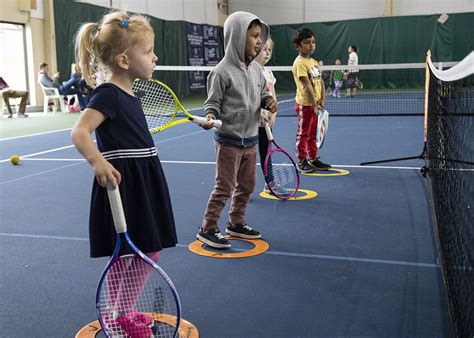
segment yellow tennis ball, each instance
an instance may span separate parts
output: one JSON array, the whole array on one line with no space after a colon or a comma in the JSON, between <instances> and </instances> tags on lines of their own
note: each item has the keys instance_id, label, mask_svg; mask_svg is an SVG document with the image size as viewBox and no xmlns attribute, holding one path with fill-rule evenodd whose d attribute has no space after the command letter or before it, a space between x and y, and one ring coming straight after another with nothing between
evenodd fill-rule
<instances>
[{"instance_id":1,"label":"yellow tennis ball","mask_svg":"<svg viewBox=\"0 0 474 338\"><path fill-rule=\"evenodd\" d=\"M20 162L20 157L18 155L14 155L10 157L10 160L13 165L18 165Z\"/></svg>"}]
</instances>

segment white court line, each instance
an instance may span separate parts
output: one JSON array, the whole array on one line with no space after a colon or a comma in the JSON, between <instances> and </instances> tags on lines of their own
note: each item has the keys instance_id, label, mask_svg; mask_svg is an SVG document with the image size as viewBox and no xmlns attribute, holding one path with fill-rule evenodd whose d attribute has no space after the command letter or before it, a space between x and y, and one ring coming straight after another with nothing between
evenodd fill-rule
<instances>
[{"instance_id":1,"label":"white court line","mask_svg":"<svg viewBox=\"0 0 474 338\"><path fill-rule=\"evenodd\" d=\"M45 154L62 150L72 148L75 146L73 145L68 145L70 146L65 146L39 152L25 155L19 155L21 159L27 159L27 158L39 155ZM168 142L189 136L200 133L205 132L205 130L201 130L203 131L198 131L171 138L157 142L154 144L159 144ZM0 160L0 163L8 162L11 160L8 158L6 159ZM97 140L93 140L94 143ZM45 160L47 159L42 159Z\"/></svg>"},{"instance_id":2,"label":"white court line","mask_svg":"<svg viewBox=\"0 0 474 338\"><path fill-rule=\"evenodd\" d=\"M80 163L75 163L64 166L58 167L56 167L52 169L44 171L29 175L24 176L14 179L0 182L0 185L2 185L10 183L15 182L29 178L52 172L67 168L75 166L84 163L82 162L78 162Z\"/></svg>"},{"instance_id":3,"label":"white court line","mask_svg":"<svg viewBox=\"0 0 474 338\"><path fill-rule=\"evenodd\" d=\"M19 155L21 159L22 158L27 158L35 156L53 152L62 150L74 147L74 145L68 145L70 146L65 146L52 149L40 152L24 155ZM2 163L10 161L9 157L8 159L0 160L0 163Z\"/></svg>"},{"instance_id":4,"label":"white court line","mask_svg":"<svg viewBox=\"0 0 474 338\"><path fill-rule=\"evenodd\" d=\"M72 130L72 128L64 128L66 129L62 129L44 132L37 133L13 137L0 139L0 142L10 140L12 140L24 138L36 136L46 135L47 134L59 132L68 131ZM188 113L189 112L201 110L204 108L195 108L191 109L188 109Z\"/></svg>"},{"instance_id":5,"label":"white court line","mask_svg":"<svg viewBox=\"0 0 474 338\"><path fill-rule=\"evenodd\" d=\"M61 132L65 131L72 130L72 128L65 128L67 129L63 129L50 131L38 133L25 135L6 138L0 139L0 142L10 140L25 138L30 137L44 135L52 133Z\"/></svg>"},{"instance_id":6,"label":"white court line","mask_svg":"<svg viewBox=\"0 0 474 338\"><path fill-rule=\"evenodd\" d=\"M332 167L343 168L362 168L381 169L389 169L408 170L419 170L422 168L420 167L404 167L386 166L382 166L364 165L365 166L357 165L331 165Z\"/></svg>"},{"instance_id":7,"label":"white court line","mask_svg":"<svg viewBox=\"0 0 474 338\"><path fill-rule=\"evenodd\" d=\"M384 166L372 166L350 165L332 165L332 167L343 168L355 168L378 169L385 169L408 170L420 170L420 167L406 167ZM174 164L180 164L203 165L214 165L217 163L214 161L189 161L167 160L160 160L161 163ZM24 158L24 161L47 161L70 162L83 162L86 160L79 158L80 159L64 158ZM9 159L0 161L1 162L9 161ZM257 163L258 166L261 166L261 163ZM27 155L23 157L33 156L31 155ZM473 169L463 169L469 171ZM161 141L160 144L167 141Z\"/></svg>"},{"instance_id":8,"label":"white court line","mask_svg":"<svg viewBox=\"0 0 474 338\"><path fill-rule=\"evenodd\" d=\"M83 162L86 160L82 158L75 159L69 158L71 159L63 158L27 158L25 159L21 159L24 161L49 161L68 162Z\"/></svg>"},{"instance_id":9,"label":"white court line","mask_svg":"<svg viewBox=\"0 0 474 338\"><path fill-rule=\"evenodd\" d=\"M28 158L24 161L56 161L73 162L77 162L72 164L59 167L29 175L6 181L0 182L0 185L6 184L19 181L25 179L48 173L67 168L84 163L86 161L82 159L56 159L46 158L28 159ZM349 165L333 165L333 167L344 168L350 168L377 169L383 169L406 170L420 170L420 167L404 167L382 166L371 166ZM215 165L215 162L193 161L182 161L164 160L160 160L161 163L166 164L184 164L207 165ZM458 169L461 171L474 171L474 169ZM262 164L258 163L256 164L259 166Z\"/></svg>"},{"instance_id":10,"label":"white court line","mask_svg":"<svg viewBox=\"0 0 474 338\"><path fill-rule=\"evenodd\" d=\"M56 151L72 148L75 146L73 145L69 145L71 146L66 146L52 149L38 152L36 153L25 155L17 155L21 158L26 158L45 154L52 153ZM5 159L0 161L0 163L7 162L11 160L8 158Z\"/></svg>"},{"instance_id":11,"label":"white court line","mask_svg":"<svg viewBox=\"0 0 474 338\"><path fill-rule=\"evenodd\" d=\"M333 260L366 263L390 265L412 266L417 267L432 268L439 269L439 264L435 263L414 262L408 261L402 261L390 260L344 256L313 254L269 250L261 254L267 255L288 257L307 258L325 260ZM37 235L23 234L11 233L0 233L0 236L7 237L33 238L44 239L79 241L89 241L89 238L61 236ZM175 246L182 248L186 248L189 246L182 244L178 244ZM245 249L233 249L236 251L248 251Z\"/></svg>"},{"instance_id":12,"label":"white court line","mask_svg":"<svg viewBox=\"0 0 474 338\"><path fill-rule=\"evenodd\" d=\"M33 177L67 168L81 164L85 162L85 160L78 162L79 160L74 159L75 163L43 171L33 174L24 176L14 179L1 182L0 181L0 185L2 185L15 182ZM60 147L44 151L26 155L19 156L26 160L34 160L28 158L30 157L42 154L49 153L70 148L75 146L73 145L68 146ZM181 138L196 134L205 132L205 130L202 130L190 133L168 139L156 143L156 144L168 142ZM2 163L10 161L10 159L5 159L0 161ZM68 159L61 159L64 161L68 161ZM96 140L93 141L96 142ZM35 159L38 160L40 159ZM50 160L52 159L47 159Z\"/></svg>"},{"instance_id":13,"label":"white court line","mask_svg":"<svg viewBox=\"0 0 474 338\"><path fill-rule=\"evenodd\" d=\"M420 167L405 167L383 166L372 166L350 165L332 165L332 167L343 168L356 168L379 169L387 169L408 170L420 170ZM213 161L189 161L167 160L160 160L161 163L174 164L180 164L203 165L214 165L217 163ZM62 162L60 161L69 162L84 162L84 159L79 159L57 158L25 158L25 161L55 161ZM258 166L261 166L261 163L257 163ZM469 168L464 170L470 170Z\"/></svg>"}]
</instances>

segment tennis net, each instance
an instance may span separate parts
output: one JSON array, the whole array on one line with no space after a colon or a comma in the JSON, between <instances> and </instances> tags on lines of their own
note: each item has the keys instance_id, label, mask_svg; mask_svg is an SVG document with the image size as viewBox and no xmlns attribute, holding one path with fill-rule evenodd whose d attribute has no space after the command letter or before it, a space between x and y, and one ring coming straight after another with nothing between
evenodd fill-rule
<instances>
[{"instance_id":1,"label":"tennis net","mask_svg":"<svg viewBox=\"0 0 474 338\"><path fill-rule=\"evenodd\" d=\"M474 331L474 95L474 51L466 59L448 71L438 71L429 60L429 76L427 140L427 162L428 174L431 190L431 200L436 227L437 243L439 248L444 281L446 285L451 315L456 336L461 337L474 337Z\"/></svg>"},{"instance_id":2,"label":"tennis net","mask_svg":"<svg viewBox=\"0 0 474 338\"><path fill-rule=\"evenodd\" d=\"M357 66L357 82L344 78L344 71L349 67L345 66L321 66L322 76L326 89L325 109L333 116L423 115L424 109L424 97L425 63L408 63L403 64L391 64L361 65ZM173 89L186 108L201 107L206 97L206 79L212 67L202 66L157 66L153 77L168 85ZM290 66L274 66L269 68L273 73L276 79L275 88L279 105L278 112L279 116L296 116L295 107L295 86ZM451 67L458 62L451 62L447 63L437 63L436 67L440 69ZM348 87L355 86L355 94L352 98L348 93Z\"/></svg>"}]
</instances>

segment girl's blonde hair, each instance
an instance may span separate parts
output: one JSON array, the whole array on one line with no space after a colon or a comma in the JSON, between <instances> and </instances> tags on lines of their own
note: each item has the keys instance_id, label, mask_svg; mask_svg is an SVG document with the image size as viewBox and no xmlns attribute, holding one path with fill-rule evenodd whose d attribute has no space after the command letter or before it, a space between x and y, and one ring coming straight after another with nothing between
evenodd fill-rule
<instances>
[{"instance_id":1,"label":"girl's blonde hair","mask_svg":"<svg viewBox=\"0 0 474 338\"><path fill-rule=\"evenodd\" d=\"M274 43L272 37L269 35L266 41L265 45L268 43L269 45L270 43L270 48L273 55L273 51ZM261 53L257 56L256 61L260 64L263 57L262 56L262 52L260 52ZM265 46L264 46L263 45L262 50L263 52L263 50Z\"/></svg>"},{"instance_id":2,"label":"girl's blonde hair","mask_svg":"<svg viewBox=\"0 0 474 338\"><path fill-rule=\"evenodd\" d=\"M273 51L274 43L274 42L271 36L269 35L267 39L266 43L270 43L272 51Z\"/></svg>"},{"instance_id":3,"label":"girl's blonde hair","mask_svg":"<svg viewBox=\"0 0 474 338\"><path fill-rule=\"evenodd\" d=\"M116 67L116 56L120 54L124 53L144 38L154 35L153 30L147 18L141 15L130 15L124 11L115 11L105 15L99 23L86 23L81 26L76 36L75 47L75 51L76 61L79 65L82 71L83 78L91 87L95 87L97 74L102 74L110 72Z\"/></svg>"}]
</instances>

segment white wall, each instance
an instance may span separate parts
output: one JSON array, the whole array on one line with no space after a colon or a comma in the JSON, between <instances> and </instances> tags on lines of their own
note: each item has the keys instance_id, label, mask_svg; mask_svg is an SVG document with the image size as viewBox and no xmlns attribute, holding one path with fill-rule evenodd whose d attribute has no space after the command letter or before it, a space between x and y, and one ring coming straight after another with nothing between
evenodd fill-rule
<instances>
[{"instance_id":1,"label":"white wall","mask_svg":"<svg viewBox=\"0 0 474 338\"><path fill-rule=\"evenodd\" d=\"M393 16L418 15L469 12L474 12L474 0L228 0L229 14L236 11L246 11L254 13L268 24L280 24L333 21L364 18L381 17L391 11ZM112 2L112 7L149 15L166 20L182 20L195 23L207 23L213 25L218 25L219 19L217 4L218 0L78 0L83 2L108 8Z\"/></svg>"},{"instance_id":2,"label":"white wall","mask_svg":"<svg viewBox=\"0 0 474 338\"><path fill-rule=\"evenodd\" d=\"M180 20L196 23L207 23L213 25L218 25L218 15L217 0L79 0L82 2L105 7L109 7L111 2L113 8L118 8L137 13L147 14L161 19L173 21Z\"/></svg>"},{"instance_id":3,"label":"white wall","mask_svg":"<svg viewBox=\"0 0 474 338\"><path fill-rule=\"evenodd\" d=\"M393 16L417 15L449 13L474 12L474 0L229 0L229 14L236 11L247 11L255 14L268 24L281 24L334 21L352 19L379 17L385 16L385 13L391 9Z\"/></svg>"}]
</instances>

